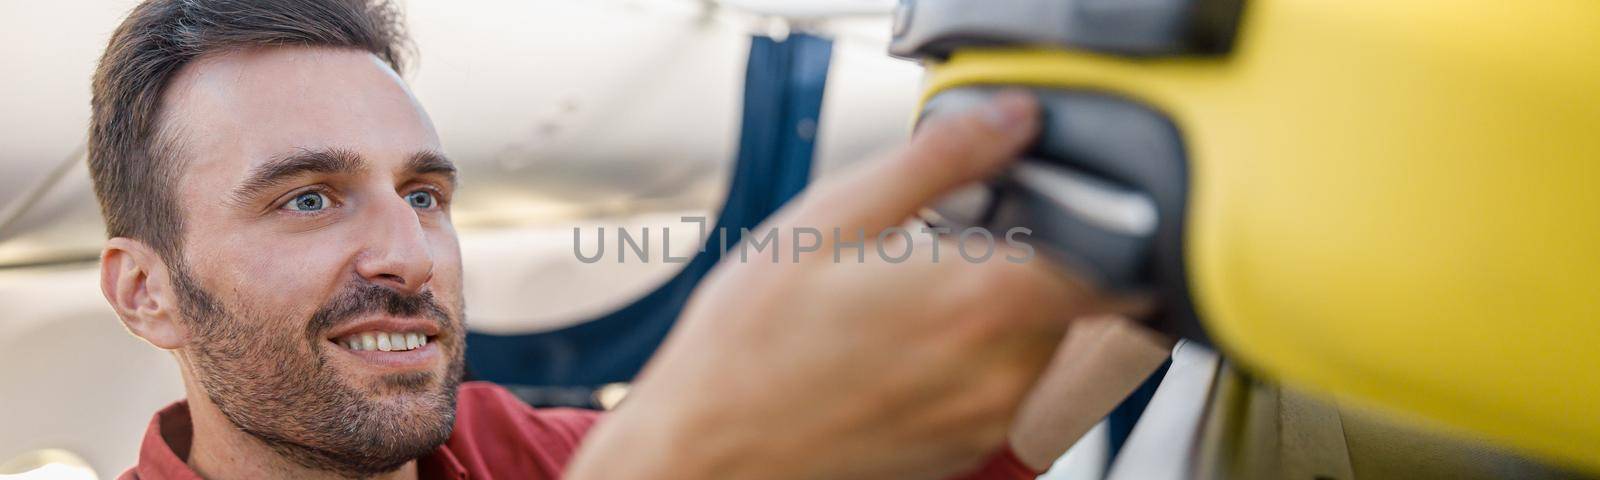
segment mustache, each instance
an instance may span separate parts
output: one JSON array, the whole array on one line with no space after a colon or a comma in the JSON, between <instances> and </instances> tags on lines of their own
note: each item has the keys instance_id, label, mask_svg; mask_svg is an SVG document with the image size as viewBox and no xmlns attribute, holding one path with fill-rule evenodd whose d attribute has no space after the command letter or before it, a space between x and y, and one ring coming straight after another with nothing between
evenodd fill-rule
<instances>
[{"instance_id":1,"label":"mustache","mask_svg":"<svg viewBox=\"0 0 1600 480\"><path fill-rule=\"evenodd\" d=\"M437 322L441 331L449 331L451 317L446 308L437 301L430 289L413 295L407 295L386 287L364 282L351 284L313 314L309 326L309 331L314 337L365 315L384 314L395 316L428 318Z\"/></svg>"}]
</instances>

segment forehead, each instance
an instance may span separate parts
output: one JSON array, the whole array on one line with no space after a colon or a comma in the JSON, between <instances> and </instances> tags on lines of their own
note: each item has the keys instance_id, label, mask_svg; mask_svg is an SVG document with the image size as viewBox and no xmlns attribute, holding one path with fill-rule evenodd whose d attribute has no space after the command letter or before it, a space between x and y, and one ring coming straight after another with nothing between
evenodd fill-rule
<instances>
[{"instance_id":1,"label":"forehead","mask_svg":"<svg viewBox=\"0 0 1600 480\"><path fill-rule=\"evenodd\" d=\"M208 182L234 180L253 166L301 149L338 148L356 152L377 165L400 164L419 150L439 150L439 142L429 119L398 75L375 56L361 50L301 47L275 47L242 50L205 56L184 67L171 81L162 99L163 126L169 139L175 142L185 160L187 179L206 178Z\"/></svg>"}]
</instances>

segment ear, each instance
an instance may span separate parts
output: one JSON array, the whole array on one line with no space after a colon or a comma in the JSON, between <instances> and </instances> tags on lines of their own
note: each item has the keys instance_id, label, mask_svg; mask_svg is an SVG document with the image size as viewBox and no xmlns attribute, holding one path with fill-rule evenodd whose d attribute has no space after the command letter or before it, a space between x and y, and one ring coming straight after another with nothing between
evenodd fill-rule
<instances>
[{"instance_id":1,"label":"ear","mask_svg":"<svg viewBox=\"0 0 1600 480\"><path fill-rule=\"evenodd\" d=\"M144 242L123 237L116 237L107 241L100 263L100 286L103 294L129 331L159 348L170 350L184 346L187 340L187 331L183 328L177 301L167 266L160 256Z\"/></svg>"}]
</instances>

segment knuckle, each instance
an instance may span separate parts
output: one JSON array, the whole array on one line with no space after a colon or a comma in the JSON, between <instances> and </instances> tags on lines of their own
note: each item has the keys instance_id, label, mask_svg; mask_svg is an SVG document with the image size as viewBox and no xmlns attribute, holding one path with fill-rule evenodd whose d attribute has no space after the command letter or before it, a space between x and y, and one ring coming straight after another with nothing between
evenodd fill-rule
<instances>
[{"instance_id":1,"label":"knuckle","mask_svg":"<svg viewBox=\"0 0 1600 480\"><path fill-rule=\"evenodd\" d=\"M956 118L949 118L934 122L921 130L901 153L916 157L912 161L933 163L953 167L958 160L971 155L978 146L985 145L993 142L986 136L985 131L975 119L964 116Z\"/></svg>"},{"instance_id":2,"label":"knuckle","mask_svg":"<svg viewBox=\"0 0 1600 480\"><path fill-rule=\"evenodd\" d=\"M959 143L967 143L962 141L979 140L984 136L993 134L991 129L980 120L978 112L968 111L960 114L943 117L930 122L919 132L918 137L930 137L934 140L953 140Z\"/></svg>"},{"instance_id":3,"label":"knuckle","mask_svg":"<svg viewBox=\"0 0 1600 480\"><path fill-rule=\"evenodd\" d=\"M897 169L896 175L910 175L925 176L946 173L959 166L961 162L957 161L962 157L939 145L944 142L922 141L911 144L898 152L893 158L892 162Z\"/></svg>"}]
</instances>

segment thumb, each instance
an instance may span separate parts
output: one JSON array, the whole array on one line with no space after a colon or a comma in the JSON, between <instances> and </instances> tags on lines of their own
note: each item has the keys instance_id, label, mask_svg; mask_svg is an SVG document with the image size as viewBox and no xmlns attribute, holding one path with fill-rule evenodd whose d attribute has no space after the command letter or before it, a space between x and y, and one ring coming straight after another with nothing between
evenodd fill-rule
<instances>
[{"instance_id":1,"label":"thumb","mask_svg":"<svg viewBox=\"0 0 1600 480\"><path fill-rule=\"evenodd\" d=\"M848 232L862 230L871 235L890 227L898 226L924 206L944 195L969 183L990 177L1012 161L1038 132L1037 104L1032 95L1019 90L1009 90L998 94L987 103L963 112L930 120L905 147L812 189L793 220L803 225L837 227Z\"/></svg>"}]
</instances>

